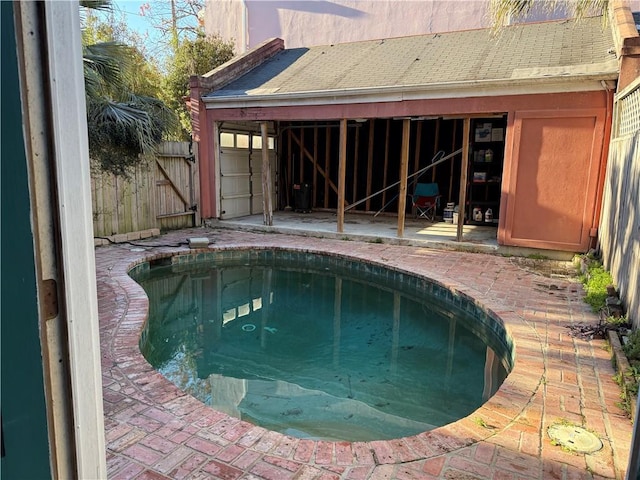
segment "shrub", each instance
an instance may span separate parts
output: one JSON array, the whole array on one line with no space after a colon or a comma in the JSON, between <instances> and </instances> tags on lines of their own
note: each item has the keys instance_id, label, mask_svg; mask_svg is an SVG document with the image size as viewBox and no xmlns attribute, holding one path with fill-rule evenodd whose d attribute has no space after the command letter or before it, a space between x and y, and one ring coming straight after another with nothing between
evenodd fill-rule
<instances>
[{"instance_id":1,"label":"shrub","mask_svg":"<svg viewBox=\"0 0 640 480\"><path fill-rule=\"evenodd\" d=\"M604 269L600 262L593 260L589 262L587 274L583 278L583 282L585 286L586 293L585 300L592 308L596 312L600 310L606 306L607 290L607 286L613 283L610 273Z\"/></svg>"},{"instance_id":2,"label":"shrub","mask_svg":"<svg viewBox=\"0 0 640 480\"><path fill-rule=\"evenodd\" d=\"M636 369L640 369L640 330L636 330L629 335L627 343L623 346L623 350L629 361L630 365Z\"/></svg>"}]
</instances>

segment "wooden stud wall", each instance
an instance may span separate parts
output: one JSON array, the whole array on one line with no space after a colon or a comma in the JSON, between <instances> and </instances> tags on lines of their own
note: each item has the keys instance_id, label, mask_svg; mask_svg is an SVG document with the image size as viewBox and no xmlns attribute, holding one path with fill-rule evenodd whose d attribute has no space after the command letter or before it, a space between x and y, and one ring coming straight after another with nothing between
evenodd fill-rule
<instances>
[{"instance_id":1,"label":"wooden stud wall","mask_svg":"<svg viewBox=\"0 0 640 480\"><path fill-rule=\"evenodd\" d=\"M367 171L366 192L366 196L369 197L372 192L371 186L373 169L373 159L375 119L371 119L369 123L369 136L367 162ZM365 205L365 210L370 211L371 202L369 198Z\"/></svg>"},{"instance_id":2,"label":"wooden stud wall","mask_svg":"<svg viewBox=\"0 0 640 480\"><path fill-rule=\"evenodd\" d=\"M398 182L401 150L401 140L404 120L383 119L369 119L365 122L347 121L344 207L354 203L357 211L396 213L399 199L398 188L381 191L385 186ZM310 183L312 190L311 204L314 209L338 209L339 178L338 163L341 145L336 137L338 122L311 123L307 122L285 123L281 138L285 141L281 154L282 170L286 170L289 180L283 182L287 192L279 197L287 203L278 205L279 209L288 206L293 182ZM457 124L460 120L444 120L438 119L410 120L408 126L411 139L407 152L409 156L408 173L414 173L428 165L435 154L442 148L446 155L459 148L460 136ZM420 176L411 178L406 191L411 194L417 182L435 182L439 184L444 200L458 197L459 155L450 162L445 163Z\"/></svg>"}]
</instances>

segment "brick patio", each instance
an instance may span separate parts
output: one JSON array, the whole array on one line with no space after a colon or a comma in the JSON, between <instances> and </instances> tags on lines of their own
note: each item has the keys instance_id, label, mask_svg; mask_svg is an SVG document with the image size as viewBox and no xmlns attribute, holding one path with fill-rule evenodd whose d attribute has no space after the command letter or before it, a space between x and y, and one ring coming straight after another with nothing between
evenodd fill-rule
<instances>
[{"instance_id":1,"label":"brick patio","mask_svg":"<svg viewBox=\"0 0 640 480\"><path fill-rule=\"evenodd\" d=\"M597 318L582 300L582 285L565 279L543 276L523 267L513 258L394 245L198 228L180 231L135 243L155 245L180 243L189 237L208 236L214 242L209 248L277 247L332 253L377 262L426 276L472 297L501 317L516 346L516 366L494 397L467 418L429 432L395 440L351 443L303 440L272 432L220 413L185 394L151 368L138 350L138 338L146 317L147 299L141 288L126 275L128 270L139 261L170 252L186 251L188 247L154 247L140 253L127 243L96 248L97 283L99 302L107 463L109 479L418 479L552 479L623 478L628 461L632 424L617 404L620 390L612 379L614 372L604 340L587 341L569 336L568 326L578 322L597 323ZM552 444L546 434L547 426L561 420L584 426L599 436L605 447L592 455L574 454Z\"/></svg>"}]
</instances>

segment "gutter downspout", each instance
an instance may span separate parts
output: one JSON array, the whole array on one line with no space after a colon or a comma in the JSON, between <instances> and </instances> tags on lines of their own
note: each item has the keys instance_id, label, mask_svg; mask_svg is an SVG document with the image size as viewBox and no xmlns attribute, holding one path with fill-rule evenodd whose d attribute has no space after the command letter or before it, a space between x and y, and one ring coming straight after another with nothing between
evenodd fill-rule
<instances>
[{"instance_id":1,"label":"gutter downspout","mask_svg":"<svg viewBox=\"0 0 640 480\"><path fill-rule=\"evenodd\" d=\"M603 204L604 184L606 176L606 172L610 143L613 140L612 133L613 104L615 91L615 84L612 82L602 81L601 83L606 95L606 111L604 124L603 143L601 154L600 166L598 173L596 196L591 229L589 234L590 238L590 248L598 248L599 244L599 237L598 232L600 219L602 214Z\"/></svg>"}]
</instances>

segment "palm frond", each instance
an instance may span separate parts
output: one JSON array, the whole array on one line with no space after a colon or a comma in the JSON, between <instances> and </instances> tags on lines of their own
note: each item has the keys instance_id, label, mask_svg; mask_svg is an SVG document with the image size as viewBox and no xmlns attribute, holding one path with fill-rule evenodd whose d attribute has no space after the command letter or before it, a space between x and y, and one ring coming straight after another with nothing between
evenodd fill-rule
<instances>
[{"instance_id":1,"label":"palm frond","mask_svg":"<svg viewBox=\"0 0 640 480\"><path fill-rule=\"evenodd\" d=\"M111 0L80 0L79 2L80 6L86 8L94 10L110 10L112 7Z\"/></svg>"},{"instance_id":2,"label":"palm frond","mask_svg":"<svg viewBox=\"0 0 640 480\"><path fill-rule=\"evenodd\" d=\"M126 103L106 101L91 106L89 123L93 126L108 134L123 146L129 146L144 153L151 153L159 140L153 121L148 112Z\"/></svg>"},{"instance_id":3,"label":"palm frond","mask_svg":"<svg viewBox=\"0 0 640 480\"><path fill-rule=\"evenodd\" d=\"M140 163L140 156L153 153L161 138L161 130L157 127L154 119L145 111L125 103L111 101L101 98L87 101L87 116L90 156L97 164L101 170L122 176L127 177L134 167Z\"/></svg>"},{"instance_id":4,"label":"palm frond","mask_svg":"<svg viewBox=\"0 0 640 480\"><path fill-rule=\"evenodd\" d=\"M103 78L94 69L85 67L84 68L84 76L85 92L86 96L90 99L94 99L103 95L105 90Z\"/></svg>"},{"instance_id":5,"label":"palm frond","mask_svg":"<svg viewBox=\"0 0 640 480\"><path fill-rule=\"evenodd\" d=\"M506 25L525 18L531 11L534 6L541 11L553 12L554 10L561 9L568 13L572 13L578 19L595 15L602 15L605 22L609 0L574 0L570 1L564 0L490 0L489 6L492 28L494 32Z\"/></svg>"},{"instance_id":6,"label":"palm frond","mask_svg":"<svg viewBox=\"0 0 640 480\"><path fill-rule=\"evenodd\" d=\"M123 46L115 42L103 42L84 46L83 61L85 76L90 75L97 85L99 79L102 84L104 89L108 88L113 91L116 91L124 85L125 56L119 55L123 50Z\"/></svg>"},{"instance_id":7,"label":"palm frond","mask_svg":"<svg viewBox=\"0 0 640 480\"><path fill-rule=\"evenodd\" d=\"M175 112L168 107L163 101L156 98L138 95L131 95L130 99L130 103L148 112L151 117L156 121L157 127L161 130L160 135L161 135L168 131L174 131L180 127L179 119Z\"/></svg>"},{"instance_id":8,"label":"palm frond","mask_svg":"<svg viewBox=\"0 0 640 480\"><path fill-rule=\"evenodd\" d=\"M607 17L606 13L608 9L609 0L576 0L575 9L575 14L578 19L594 15L602 15L605 21Z\"/></svg>"},{"instance_id":9,"label":"palm frond","mask_svg":"<svg viewBox=\"0 0 640 480\"><path fill-rule=\"evenodd\" d=\"M491 23L495 29L509 24L513 18L518 18L523 17L530 11L533 6L533 0L490 0L489 9L490 11Z\"/></svg>"}]
</instances>

